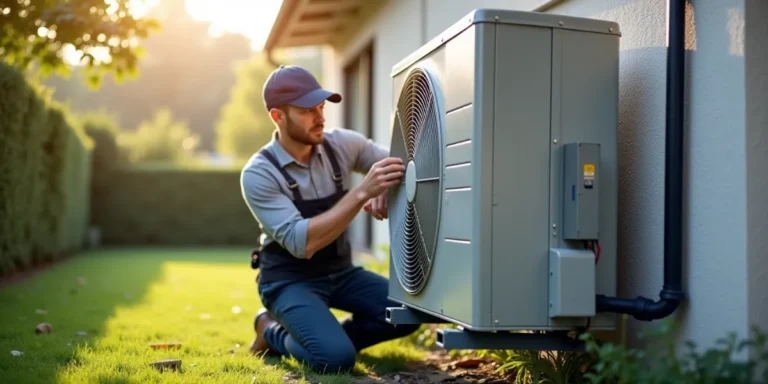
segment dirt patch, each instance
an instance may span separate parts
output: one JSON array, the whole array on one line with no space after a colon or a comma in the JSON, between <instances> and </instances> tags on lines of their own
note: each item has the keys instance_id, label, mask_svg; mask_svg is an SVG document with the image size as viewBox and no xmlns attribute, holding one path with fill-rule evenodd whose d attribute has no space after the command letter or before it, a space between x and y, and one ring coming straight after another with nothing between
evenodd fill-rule
<instances>
[{"instance_id":1,"label":"dirt patch","mask_svg":"<svg viewBox=\"0 0 768 384\"><path fill-rule=\"evenodd\" d=\"M445 351L436 351L429 354L423 361L410 364L405 370L381 375L365 375L353 376L353 383L358 384L375 384L386 383L409 384L426 384L449 383L453 384L476 383L494 384L515 382L513 375L509 373L505 375L497 372L498 364L490 359L479 359L472 357L456 358L452 357ZM283 382L292 384L301 383L302 375L294 372L286 374L283 378ZM323 381L307 378L307 383L316 384Z\"/></svg>"},{"instance_id":2,"label":"dirt patch","mask_svg":"<svg viewBox=\"0 0 768 384\"><path fill-rule=\"evenodd\" d=\"M359 378L357 382L363 384L386 383L419 384L448 383L484 383L488 384L495 383L513 383L514 379L509 376L496 372L498 367L497 363L489 359L478 359L474 357L453 358L445 351L434 351L423 362L411 366L408 370L389 374L379 377L373 376Z\"/></svg>"}]
</instances>

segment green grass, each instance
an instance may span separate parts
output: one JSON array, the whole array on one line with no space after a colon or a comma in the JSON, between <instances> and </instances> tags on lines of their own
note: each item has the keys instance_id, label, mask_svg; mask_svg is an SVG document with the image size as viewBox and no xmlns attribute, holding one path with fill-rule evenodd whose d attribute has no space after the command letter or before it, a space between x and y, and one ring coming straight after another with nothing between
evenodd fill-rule
<instances>
[{"instance_id":1,"label":"green grass","mask_svg":"<svg viewBox=\"0 0 768 384\"><path fill-rule=\"evenodd\" d=\"M205 249L132 249L91 251L48 270L24 282L0 289L0 376L5 383L150 383L154 382L215 383L252 383L282 383L288 373L304 382L344 383L369 374L377 375L406 368L407 363L423 359L426 353L403 338L363 350L354 372L348 375L317 376L291 359L254 357L247 352L253 336L252 325L253 314L261 307L247 256L249 249L209 248ZM160 372L149 366L151 362L168 358L182 359L182 369L178 372ZM173 351L154 351L147 345L159 342L180 342L183 348ZM54 330L49 334L35 334L35 327L42 322L49 322ZM23 351L23 356L12 356L11 350ZM240 307L242 312L233 311L233 307ZM77 334L86 331L85 337Z\"/></svg>"}]
</instances>

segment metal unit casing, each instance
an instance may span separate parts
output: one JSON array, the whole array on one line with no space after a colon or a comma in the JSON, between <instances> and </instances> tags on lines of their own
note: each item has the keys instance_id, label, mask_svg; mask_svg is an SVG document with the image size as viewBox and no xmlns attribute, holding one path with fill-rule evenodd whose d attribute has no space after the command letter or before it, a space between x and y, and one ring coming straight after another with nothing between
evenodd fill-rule
<instances>
[{"instance_id":1,"label":"metal unit casing","mask_svg":"<svg viewBox=\"0 0 768 384\"><path fill-rule=\"evenodd\" d=\"M392 71L393 105L397 104L405 79L413 68L427 69L435 83L441 122L442 172L438 237L428 283L417 295L406 292L395 277L394 263L390 263L389 298L401 304L473 330L563 330L585 325L587 317L591 317L591 329L614 329L615 314L592 315L595 304L578 307L561 302L573 296L581 301L596 294L616 295L617 193L617 136L618 114L619 26L613 22L540 13L478 8L394 66ZM595 212L576 211L582 215L599 215L591 220L568 217L576 222L596 223L601 252L598 264L585 257L573 259L582 261L573 271L559 267L572 264L572 259L550 261L552 256L580 254L586 248L583 241L562 238L566 185L564 144L586 143L599 149L596 183L600 191ZM583 287L583 291L556 298L549 287ZM590 260L595 273L573 276L587 266L582 260ZM556 299L564 312L550 314L550 303ZM581 286L578 279L593 279ZM551 278L564 279L553 284Z\"/></svg>"}]
</instances>

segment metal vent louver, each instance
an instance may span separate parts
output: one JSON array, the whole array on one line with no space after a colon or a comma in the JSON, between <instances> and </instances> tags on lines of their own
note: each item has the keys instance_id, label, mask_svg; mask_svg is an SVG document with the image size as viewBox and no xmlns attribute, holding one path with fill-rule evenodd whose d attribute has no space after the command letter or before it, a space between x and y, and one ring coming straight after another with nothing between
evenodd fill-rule
<instances>
[{"instance_id":1,"label":"metal vent louver","mask_svg":"<svg viewBox=\"0 0 768 384\"><path fill-rule=\"evenodd\" d=\"M440 124L441 120L437 102L435 85L426 70L418 68L411 72L405 81L397 104L393 127L391 147L391 156L401 158L406 166L406 173L402 183L398 186L390 189L388 199L390 206L390 227L392 262L402 288L411 294L418 294L425 286L432 268L437 238L437 225L439 221L441 198L442 141Z\"/></svg>"}]
</instances>

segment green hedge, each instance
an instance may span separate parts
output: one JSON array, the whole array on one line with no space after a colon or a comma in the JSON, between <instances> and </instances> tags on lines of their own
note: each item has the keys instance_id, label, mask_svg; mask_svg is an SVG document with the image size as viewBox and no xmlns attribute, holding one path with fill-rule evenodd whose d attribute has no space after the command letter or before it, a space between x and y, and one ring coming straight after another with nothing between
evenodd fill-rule
<instances>
[{"instance_id":1,"label":"green hedge","mask_svg":"<svg viewBox=\"0 0 768 384\"><path fill-rule=\"evenodd\" d=\"M260 234L258 225L247 208L241 196L239 179L241 174L235 170L187 170L156 168L115 168L109 176L110 186L94 197L92 208L93 225L100 227L102 245L183 245L187 246L214 245L256 245Z\"/></svg>"},{"instance_id":2,"label":"green hedge","mask_svg":"<svg viewBox=\"0 0 768 384\"><path fill-rule=\"evenodd\" d=\"M67 253L78 250L85 242L88 224L91 143L77 125L72 124L66 108L51 101L50 95L28 83L18 71L0 62L0 275L44 261L55 259Z\"/></svg>"}]
</instances>

